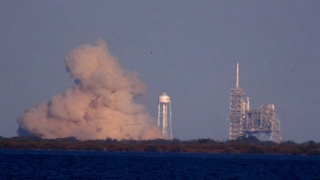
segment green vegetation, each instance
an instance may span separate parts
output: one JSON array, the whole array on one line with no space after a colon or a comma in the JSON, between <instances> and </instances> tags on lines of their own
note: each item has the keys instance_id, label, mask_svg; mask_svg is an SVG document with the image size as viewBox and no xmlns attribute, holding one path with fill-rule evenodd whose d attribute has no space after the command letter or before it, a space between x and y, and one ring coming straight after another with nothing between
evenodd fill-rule
<instances>
[{"instance_id":1,"label":"green vegetation","mask_svg":"<svg viewBox=\"0 0 320 180\"><path fill-rule=\"evenodd\" d=\"M101 140L94 140L80 141L72 137L57 139L44 139L34 136L26 136L24 137L18 137L6 138L0 137L0 149L32 149L55 150L77 150L100 151L119 151L124 152L128 151L137 152L172 152L205 153L248 154L276 154L299 155L320 155L320 144L313 141L310 141L300 144L290 141L283 142L279 144L269 141L260 141L254 136L237 138L239 139L223 142L207 139L202 139L185 141L181 141L177 139L171 140L166 140L160 139L144 141L126 140L122 140L120 141L111 139Z\"/></svg>"}]
</instances>

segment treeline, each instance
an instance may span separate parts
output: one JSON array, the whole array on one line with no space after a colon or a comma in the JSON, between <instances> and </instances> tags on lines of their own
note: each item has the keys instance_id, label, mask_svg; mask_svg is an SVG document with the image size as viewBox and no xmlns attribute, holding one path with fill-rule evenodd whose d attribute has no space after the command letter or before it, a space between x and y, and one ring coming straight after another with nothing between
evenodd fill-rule
<instances>
[{"instance_id":1,"label":"treeline","mask_svg":"<svg viewBox=\"0 0 320 180\"><path fill-rule=\"evenodd\" d=\"M320 144L313 141L298 144L292 141L281 142L280 144L269 141L261 141L253 136L239 138L236 140L227 141L223 142L210 139L202 139L183 141L178 140L180 139L168 140L160 139L143 141L127 140L123 140L119 141L114 139L80 141L72 137L57 139L43 139L33 136L27 136L23 137L16 137L8 138L0 137L0 149L31 149L54 150L77 150L100 151L143 152L172 152L205 153L217 153L240 154L276 154L299 155L320 155Z\"/></svg>"}]
</instances>

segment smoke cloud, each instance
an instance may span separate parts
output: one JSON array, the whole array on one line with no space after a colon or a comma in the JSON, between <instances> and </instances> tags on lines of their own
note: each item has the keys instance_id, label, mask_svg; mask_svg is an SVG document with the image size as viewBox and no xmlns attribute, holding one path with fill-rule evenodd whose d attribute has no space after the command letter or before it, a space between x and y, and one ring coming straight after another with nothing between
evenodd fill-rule
<instances>
[{"instance_id":1,"label":"smoke cloud","mask_svg":"<svg viewBox=\"0 0 320 180\"><path fill-rule=\"evenodd\" d=\"M55 138L74 137L80 140L95 139L104 139L108 138L115 139L129 139L142 140L159 138L163 138L153 119L145 110L144 106L135 102L136 98L145 94L146 87L137 77L137 73L122 70L119 65L116 57L112 56L108 51L106 43L99 39L94 45L84 45L71 51L65 58L64 62L66 69L71 75L75 82L75 86L66 90L60 94L54 95L49 102L40 104L34 107L27 109L25 113L17 118L19 126L18 134L22 135L26 133L36 135L43 138L50 139Z\"/></svg>"}]
</instances>

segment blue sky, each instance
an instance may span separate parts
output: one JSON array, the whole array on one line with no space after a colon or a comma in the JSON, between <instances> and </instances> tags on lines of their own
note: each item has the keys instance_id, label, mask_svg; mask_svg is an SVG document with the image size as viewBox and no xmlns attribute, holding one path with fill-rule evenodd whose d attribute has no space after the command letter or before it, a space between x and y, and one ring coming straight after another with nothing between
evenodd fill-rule
<instances>
[{"instance_id":1,"label":"blue sky","mask_svg":"<svg viewBox=\"0 0 320 180\"><path fill-rule=\"evenodd\" d=\"M156 119L158 96L165 92L171 97L173 117L173 136L183 140L201 138L206 138L226 140L228 136L228 124L229 97L230 89L235 86L235 63L240 62L240 86L250 98L251 108L258 108L262 103L271 102L275 104L276 112L280 120L283 139L299 142L311 140L320 142L320 70L320 1L314 1L203 1L96 1L13 1L5 0L0 2L0 115L0 136L10 137L15 136L18 125L15 119L28 108L49 100L54 95L74 85L73 81L65 70L63 62L65 55L71 50L87 43L93 43L100 38L106 42L111 53L117 56L122 67L139 73L139 77L147 86L147 94L137 101L146 106L147 111Z\"/></svg>"}]
</instances>

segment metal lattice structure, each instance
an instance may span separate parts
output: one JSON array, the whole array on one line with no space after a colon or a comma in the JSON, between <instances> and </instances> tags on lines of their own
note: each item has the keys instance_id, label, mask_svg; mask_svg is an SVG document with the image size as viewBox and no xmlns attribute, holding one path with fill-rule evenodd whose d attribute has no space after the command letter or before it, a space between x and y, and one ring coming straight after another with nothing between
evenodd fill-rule
<instances>
[{"instance_id":1,"label":"metal lattice structure","mask_svg":"<svg viewBox=\"0 0 320 180\"><path fill-rule=\"evenodd\" d=\"M230 104L230 111L228 116L230 121L229 134L229 139L235 139L239 137L244 135L244 118L242 118L244 114L244 105L243 107L244 102L243 100L245 96L243 89L237 88L233 89L231 89Z\"/></svg>"},{"instance_id":2,"label":"metal lattice structure","mask_svg":"<svg viewBox=\"0 0 320 180\"><path fill-rule=\"evenodd\" d=\"M230 122L229 129L229 139L234 140L242 136L257 135L265 134L269 136L269 140L280 143L282 139L280 129L280 121L276 115L275 112L274 104L270 103L264 104L259 108L250 110L250 102L248 97L245 97L245 93L243 89L239 88L239 65L237 62L236 71L236 87L231 89L230 94L230 110L228 116Z\"/></svg>"}]
</instances>

